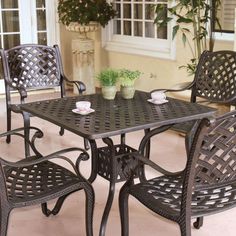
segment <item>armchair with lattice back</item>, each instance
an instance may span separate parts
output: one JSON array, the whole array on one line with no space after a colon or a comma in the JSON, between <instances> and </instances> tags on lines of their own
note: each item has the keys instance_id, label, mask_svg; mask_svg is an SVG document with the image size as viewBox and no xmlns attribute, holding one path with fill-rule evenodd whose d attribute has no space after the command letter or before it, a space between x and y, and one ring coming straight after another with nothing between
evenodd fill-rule
<instances>
[{"instance_id":1,"label":"armchair with lattice back","mask_svg":"<svg viewBox=\"0 0 236 236\"><path fill-rule=\"evenodd\" d=\"M6 50L2 49L0 51L0 55L2 60L3 70L2 75L5 81L6 102L7 118L7 131L11 131L12 112L21 113L23 116L24 124L25 128L30 126L30 114L21 111L18 105L27 101L29 91L34 90L39 90L53 88L59 88L60 93L59 97L66 97L65 83L71 83L77 87L79 94L82 94L86 89L85 84L80 81L72 81L68 80L64 73L59 49L57 45L49 46L34 44L24 44ZM12 91L17 91L19 94L19 102L13 103L12 99ZM26 143L26 155L29 155L29 148ZM60 128L60 135L64 135L64 129ZM7 137L7 143L10 143L10 134Z\"/></svg>"},{"instance_id":2,"label":"armchair with lattice back","mask_svg":"<svg viewBox=\"0 0 236 236\"><path fill-rule=\"evenodd\" d=\"M190 101L204 104L210 106L213 104L219 105L234 106L236 105L236 52L228 50L223 50L214 52L208 51L204 51L200 57L194 77L193 81L183 88L179 89L164 89L166 93L171 92L172 94L188 90L191 90L191 96ZM172 128L175 130L183 133L187 133L193 127L194 121L186 123L176 125ZM156 89L150 92L158 91L163 89Z\"/></svg>"},{"instance_id":3,"label":"armchair with lattice back","mask_svg":"<svg viewBox=\"0 0 236 236\"><path fill-rule=\"evenodd\" d=\"M146 134L141 143L139 149L139 154L133 156L139 161L139 165L126 172L131 175L129 179L123 186L120 192L119 201L122 230L122 236L129 236L128 205L129 196L132 196L149 209L165 218L178 223L182 236L191 236L191 218L195 218L194 227L198 229L203 225L203 217L209 215L228 210L236 206L236 111L232 111L219 117L214 122L207 119L201 120L199 125L194 134L193 140L189 147L186 145L187 161L184 170L176 173L172 173L145 157L145 147L151 138L158 134L159 128L153 130ZM159 172L158 177L152 178L148 180L141 179L139 183L134 182L135 173L142 173L143 165L148 165Z\"/></svg>"},{"instance_id":4,"label":"armchair with lattice back","mask_svg":"<svg viewBox=\"0 0 236 236\"><path fill-rule=\"evenodd\" d=\"M91 185L82 175L79 168L81 161L85 161L89 159L88 153L84 150L80 148L67 148L44 156L36 149L35 140L43 137L43 133L37 128L33 127L29 127L30 139L26 138L24 135L25 128L20 128L1 134L0 133L0 138L12 135L25 139L28 143L33 152L32 156L16 162L12 162L8 161L9 157L5 159L0 157L0 185L1 189L0 196L0 236L6 236L7 234L8 222L11 211L15 208L36 205L41 205L42 211L45 216L54 215L58 214L66 198L71 194L77 191L84 190L85 194L85 217L86 231L85 235L89 236L93 236L93 221L94 199L94 192ZM47 202L54 199L56 203L52 210L48 209ZM72 161L74 156L76 159L75 163ZM33 131L35 133L31 135Z\"/></svg>"}]
</instances>

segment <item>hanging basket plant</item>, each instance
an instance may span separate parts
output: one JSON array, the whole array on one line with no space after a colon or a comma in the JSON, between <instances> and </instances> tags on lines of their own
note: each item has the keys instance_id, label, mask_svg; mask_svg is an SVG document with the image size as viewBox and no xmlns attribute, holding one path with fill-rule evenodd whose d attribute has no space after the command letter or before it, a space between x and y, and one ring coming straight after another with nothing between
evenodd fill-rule
<instances>
[{"instance_id":1,"label":"hanging basket plant","mask_svg":"<svg viewBox=\"0 0 236 236\"><path fill-rule=\"evenodd\" d=\"M71 22L76 22L82 25L88 25L91 21L99 23L102 27L105 27L111 19L112 19L116 16L116 12L113 8L112 4L106 2L106 0L59 0L58 6L58 10L59 18L60 22L68 26Z\"/></svg>"}]
</instances>

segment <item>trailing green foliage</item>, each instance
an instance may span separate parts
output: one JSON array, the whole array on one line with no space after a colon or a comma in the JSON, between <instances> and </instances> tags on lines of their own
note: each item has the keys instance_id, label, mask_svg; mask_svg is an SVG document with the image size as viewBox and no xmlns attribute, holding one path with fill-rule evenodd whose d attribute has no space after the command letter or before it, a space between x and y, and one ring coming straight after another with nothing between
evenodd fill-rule
<instances>
[{"instance_id":1,"label":"trailing green foliage","mask_svg":"<svg viewBox=\"0 0 236 236\"><path fill-rule=\"evenodd\" d=\"M98 22L101 26L105 27L106 24L112 19L116 16L116 11L113 9L112 4L106 2L106 0L59 0L58 7L58 8L59 19L63 24L68 25L72 22L77 22L83 25L87 25L90 21L94 21Z\"/></svg>"},{"instance_id":2,"label":"trailing green foliage","mask_svg":"<svg viewBox=\"0 0 236 236\"><path fill-rule=\"evenodd\" d=\"M126 69L122 69L122 71L121 69L119 73L120 81L121 85L124 86L130 86L134 85L135 80L139 78L141 74L141 72L137 70L134 71Z\"/></svg>"},{"instance_id":3,"label":"trailing green foliage","mask_svg":"<svg viewBox=\"0 0 236 236\"><path fill-rule=\"evenodd\" d=\"M101 85L104 86L115 86L118 80L119 76L119 72L115 70L111 69L106 69L104 70L103 70L98 74L96 78L99 80Z\"/></svg>"},{"instance_id":4,"label":"trailing green foliage","mask_svg":"<svg viewBox=\"0 0 236 236\"><path fill-rule=\"evenodd\" d=\"M201 55L204 50L213 50L212 24L212 14L213 10L217 11L221 3L221 0L177 0L175 6L166 9L166 4L156 4L156 17L154 22L160 27L167 26L167 23L174 19L176 20L176 24L173 28L172 33L173 39L176 37L177 33L181 33L182 37L182 41L184 45L188 45L192 53L192 58L188 64L180 67L186 68L190 75L195 72L196 66ZM220 28L219 22L217 18L215 18L216 23ZM215 9L213 9L212 2L215 1ZM209 38L209 42L207 42L207 38ZM206 27L209 26L209 28Z\"/></svg>"}]
</instances>

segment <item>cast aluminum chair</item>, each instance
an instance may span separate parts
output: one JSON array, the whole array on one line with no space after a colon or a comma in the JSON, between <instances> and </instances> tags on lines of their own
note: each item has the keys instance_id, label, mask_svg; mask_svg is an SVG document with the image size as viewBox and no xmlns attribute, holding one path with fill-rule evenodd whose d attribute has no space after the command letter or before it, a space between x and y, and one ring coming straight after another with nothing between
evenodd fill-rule
<instances>
[{"instance_id":1,"label":"cast aluminum chair","mask_svg":"<svg viewBox=\"0 0 236 236\"><path fill-rule=\"evenodd\" d=\"M197 219L194 223L194 228L201 228L204 216L222 212L236 206L236 110L218 118L213 122L205 118L200 123L195 133L189 150L187 150L187 162L184 170L177 173L173 173L165 170L153 162L144 157L145 147L149 140L159 132L159 128L153 130L146 134L141 142L138 155L134 156L140 163L138 167L132 169L134 173L142 169L144 165L148 165L163 174L161 176L134 184L134 180L132 175L122 188L120 192L119 201L120 212L122 227L122 236L129 236L128 209L128 199L130 195L137 199L141 203L149 209L162 216L179 224L182 236L191 236L191 218ZM133 173L129 169L128 173Z\"/></svg>"},{"instance_id":2,"label":"cast aluminum chair","mask_svg":"<svg viewBox=\"0 0 236 236\"><path fill-rule=\"evenodd\" d=\"M204 51L201 56L199 60L193 82L184 88L178 90L174 89L163 89L167 92L180 92L191 88L191 95L190 102L199 102L207 104L213 103L234 106L236 105L236 51L223 50L225 51L218 51L212 52L208 51ZM172 128L185 133L191 129L194 122L188 122L188 123L177 125ZM161 89L157 89L152 91L157 91Z\"/></svg>"},{"instance_id":3,"label":"cast aluminum chair","mask_svg":"<svg viewBox=\"0 0 236 236\"><path fill-rule=\"evenodd\" d=\"M91 185L81 174L79 170L80 161L89 159L87 152L79 148L68 148L51 154L46 156L42 156L35 147L35 139L43 137L43 133L38 128L30 127L30 131L36 131L31 140L28 140L29 145L34 152L34 155L18 162L10 162L1 158L0 159L0 185L1 189L0 198L0 211L1 215L0 220L0 236L7 236L7 231L10 212L15 208L41 204L42 210L46 216L58 214L65 199L72 193L79 190L84 190L86 198L86 212L85 216L86 228L86 236L93 236L92 221L93 223L94 196L94 192ZM25 138L22 132L24 133L24 128L20 128L0 135L0 137L4 137L7 135L15 135ZM67 169L62 166L50 161L59 160L64 162L64 164L69 164L72 170ZM55 206L51 211L47 207L47 202L53 199L57 199ZM72 154L76 157L78 157L75 164L65 155Z\"/></svg>"},{"instance_id":4,"label":"cast aluminum chair","mask_svg":"<svg viewBox=\"0 0 236 236\"><path fill-rule=\"evenodd\" d=\"M21 111L18 105L27 101L28 95L28 91L33 90L39 90L53 88L59 88L60 92L60 97L66 97L65 88L65 83L69 83L73 84L77 87L80 94L86 90L85 85L79 81L71 81L64 75L62 63L59 49L57 45L51 46L32 44L23 44L6 50L2 49L0 51L0 55L2 60L3 70L3 75L5 82L6 103L7 113L7 131L11 131L11 121L12 119L11 112L22 113L24 121L24 127L30 127L30 114ZM20 96L19 103L13 104L12 99L12 91L18 91ZM29 148L26 144L26 152L29 156ZM7 143L10 143L10 134L7 137ZM59 134L63 135L64 131L62 127Z\"/></svg>"}]
</instances>

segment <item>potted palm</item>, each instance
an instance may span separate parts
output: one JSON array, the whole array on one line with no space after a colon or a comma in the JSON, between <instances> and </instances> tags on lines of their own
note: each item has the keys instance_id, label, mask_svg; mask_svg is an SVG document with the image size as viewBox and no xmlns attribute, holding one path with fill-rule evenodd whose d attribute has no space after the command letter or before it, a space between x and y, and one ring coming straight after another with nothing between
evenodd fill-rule
<instances>
[{"instance_id":1,"label":"potted palm","mask_svg":"<svg viewBox=\"0 0 236 236\"><path fill-rule=\"evenodd\" d=\"M97 76L97 80L98 79L102 88L102 94L105 99L111 100L115 98L116 92L117 91L116 86L117 80L118 82L119 75L118 71L111 69L104 69L106 70L102 70Z\"/></svg>"},{"instance_id":2,"label":"potted palm","mask_svg":"<svg viewBox=\"0 0 236 236\"><path fill-rule=\"evenodd\" d=\"M101 25L103 28L112 19L116 16L116 12L113 8L112 4L109 3L104 0L59 0L58 5L58 9L59 19L62 24L66 25L66 28L71 31L78 31L81 33L85 33L96 30L98 25Z\"/></svg>"},{"instance_id":3,"label":"potted palm","mask_svg":"<svg viewBox=\"0 0 236 236\"><path fill-rule=\"evenodd\" d=\"M119 73L119 77L121 86L121 94L124 99L132 99L134 95L135 91L134 84L137 78L138 80L139 76L140 78L141 72L137 70L134 71L126 69L121 69Z\"/></svg>"},{"instance_id":4,"label":"potted palm","mask_svg":"<svg viewBox=\"0 0 236 236\"><path fill-rule=\"evenodd\" d=\"M182 40L184 44L189 46L192 54L192 57L187 65L181 66L182 68L186 68L190 75L195 73L196 66L203 51L208 50L213 51L214 41L212 29L213 21L221 28L218 19L212 17L213 11L217 12L221 4L222 0L212 0L208 1L204 0L196 0L198 1L190 0L169 0L174 4L169 8L167 9L165 4L160 4L156 5L156 17L155 22L159 27L166 26L169 21L174 20L175 24L172 31L172 36L174 39L178 32L181 34Z\"/></svg>"}]
</instances>

